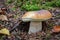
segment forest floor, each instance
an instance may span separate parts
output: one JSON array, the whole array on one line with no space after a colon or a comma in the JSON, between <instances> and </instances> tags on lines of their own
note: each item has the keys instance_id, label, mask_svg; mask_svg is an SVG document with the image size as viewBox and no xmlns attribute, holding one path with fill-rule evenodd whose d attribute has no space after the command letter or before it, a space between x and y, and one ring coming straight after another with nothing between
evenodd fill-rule
<instances>
[{"instance_id":1,"label":"forest floor","mask_svg":"<svg viewBox=\"0 0 60 40\"><path fill-rule=\"evenodd\" d=\"M53 18L47 21L44 21L42 25L43 25L43 30L39 32L33 34L32 32L32 34L28 34L29 26L30 22L25 22L21 21L22 14L23 16L25 12L26 11L20 11L20 9L18 8L15 10L13 11L9 9L13 7L13 5L10 5L5 7L4 6L5 10L6 11L2 11L4 12L3 15L5 12L6 17L7 15L8 21L1 21L0 19L0 25L2 28L6 28L9 29L11 35L9 36L4 35L1 40L60 40L60 32L56 33L52 32L53 26L55 25L59 25L60 27L60 15L59 17L60 14L60 8L54 8L50 10L49 11L53 14ZM0 8L2 8L4 10L3 7L2 5L4 4L1 4L0 5L1 5ZM56 17L57 15L58 17Z\"/></svg>"}]
</instances>

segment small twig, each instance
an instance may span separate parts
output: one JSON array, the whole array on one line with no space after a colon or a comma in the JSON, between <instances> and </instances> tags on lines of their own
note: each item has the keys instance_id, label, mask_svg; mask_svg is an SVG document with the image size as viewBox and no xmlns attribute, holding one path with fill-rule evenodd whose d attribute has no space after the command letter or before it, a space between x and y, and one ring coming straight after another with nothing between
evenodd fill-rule
<instances>
[{"instance_id":1,"label":"small twig","mask_svg":"<svg viewBox=\"0 0 60 40\"><path fill-rule=\"evenodd\" d=\"M22 22L17 22L19 23L16 23L12 29L9 31L11 32Z\"/></svg>"},{"instance_id":2,"label":"small twig","mask_svg":"<svg viewBox=\"0 0 60 40\"><path fill-rule=\"evenodd\" d=\"M15 36L20 40L22 39L18 36Z\"/></svg>"},{"instance_id":3,"label":"small twig","mask_svg":"<svg viewBox=\"0 0 60 40\"><path fill-rule=\"evenodd\" d=\"M56 16L51 18L53 18L60 17L60 15Z\"/></svg>"}]
</instances>

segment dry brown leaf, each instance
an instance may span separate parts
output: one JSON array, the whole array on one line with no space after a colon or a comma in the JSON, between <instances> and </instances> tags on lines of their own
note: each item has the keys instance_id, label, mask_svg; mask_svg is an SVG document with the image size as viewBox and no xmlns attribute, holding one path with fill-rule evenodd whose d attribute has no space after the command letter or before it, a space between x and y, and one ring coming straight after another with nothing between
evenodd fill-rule
<instances>
[{"instance_id":1,"label":"dry brown leaf","mask_svg":"<svg viewBox=\"0 0 60 40\"><path fill-rule=\"evenodd\" d=\"M60 26L54 26L53 28L53 32L60 32Z\"/></svg>"},{"instance_id":2,"label":"dry brown leaf","mask_svg":"<svg viewBox=\"0 0 60 40\"><path fill-rule=\"evenodd\" d=\"M5 12L1 10L1 7L0 9L0 14L5 14Z\"/></svg>"},{"instance_id":3,"label":"dry brown leaf","mask_svg":"<svg viewBox=\"0 0 60 40\"><path fill-rule=\"evenodd\" d=\"M6 8L1 8L2 11L6 11L8 9Z\"/></svg>"},{"instance_id":4,"label":"dry brown leaf","mask_svg":"<svg viewBox=\"0 0 60 40\"><path fill-rule=\"evenodd\" d=\"M0 15L0 20L4 21L8 21L7 16L5 15Z\"/></svg>"},{"instance_id":5,"label":"dry brown leaf","mask_svg":"<svg viewBox=\"0 0 60 40\"><path fill-rule=\"evenodd\" d=\"M0 7L0 9L0 14L2 11Z\"/></svg>"},{"instance_id":6,"label":"dry brown leaf","mask_svg":"<svg viewBox=\"0 0 60 40\"><path fill-rule=\"evenodd\" d=\"M13 17L14 14L10 14L12 13L8 14L7 13L8 18Z\"/></svg>"}]
</instances>

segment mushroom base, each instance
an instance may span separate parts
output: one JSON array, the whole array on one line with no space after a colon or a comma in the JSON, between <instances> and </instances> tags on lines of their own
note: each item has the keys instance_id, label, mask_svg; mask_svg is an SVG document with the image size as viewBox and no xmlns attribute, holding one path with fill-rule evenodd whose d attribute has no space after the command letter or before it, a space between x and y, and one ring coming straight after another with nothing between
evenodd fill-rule
<instances>
[{"instance_id":1,"label":"mushroom base","mask_svg":"<svg viewBox=\"0 0 60 40\"><path fill-rule=\"evenodd\" d=\"M29 34L34 33L35 33L42 30L42 22L31 22L30 24L29 33L28 31Z\"/></svg>"}]
</instances>

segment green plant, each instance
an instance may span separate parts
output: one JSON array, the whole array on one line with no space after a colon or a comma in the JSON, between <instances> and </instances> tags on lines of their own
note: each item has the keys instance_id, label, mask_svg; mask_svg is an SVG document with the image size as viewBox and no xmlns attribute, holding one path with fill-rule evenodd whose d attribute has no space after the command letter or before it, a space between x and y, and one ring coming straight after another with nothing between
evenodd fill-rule
<instances>
[{"instance_id":1,"label":"green plant","mask_svg":"<svg viewBox=\"0 0 60 40\"><path fill-rule=\"evenodd\" d=\"M14 7L12 8L10 9L14 11L17 9Z\"/></svg>"},{"instance_id":2,"label":"green plant","mask_svg":"<svg viewBox=\"0 0 60 40\"><path fill-rule=\"evenodd\" d=\"M12 0L7 0L8 5L9 4L13 2Z\"/></svg>"},{"instance_id":3,"label":"green plant","mask_svg":"<svg viewBox=\"0 0 60 40\"><path fill-rule=\"evenodd\" d=\"M56 7L60 7L60 0L54 0L50 2L46 2L45 5L47 6Z\"/></svg>"},{"instance_id":4,"label":"green plant","mask_svg":"<svg viewBox=\"0 0 60 40\"><path fill-rule=\"evenodd\" d=\"M20 8L20 10L24 10L28 11L37 10L43 9L47 9L47 10L52 8L55 7L60 7L60 0L45 0L45 4L42 4L43 0L7 0L7 4L8 4L14 3L15 6ZM14 9L14 8L13 7L13 9Z\"/></svg>"},{"instance_id":5,"label":"green plant","mask_svg":"<svg viewBox=\"0 0 60 40\"><path fill-rule=\"evenodd\" d=\"M43 5L42 5L40 9L44 9L48 10L53 8L54 7Z\"/></svg>"},{"instance_id":6,"label":"green plant","mask_svg":"<svg viewBox=\"0 0 60 40\"><path fill-rule=\"evenodd\" d=\"M3 39L5 35L1 34L0 35L0 40L4 40Z\"/></svg>"},{"instance_id":7,"label":"green plant","mask_svg":"<svg viewBox=\"0 0 60 40\"><path fill-rule=\"evenodd\" d=\"M60 0L59 0L54 4L58 7L60 7Z\"/></svg>"},{"instance_id":8,"label":"green plant","mask_svg":"<svg viewBox=\"0 0 60 40\"><path fill-rule=\"evenodd\" d=\"M29 11L35 10L39 10L41 8L39 6L35 4L36 5L30 5L32 4L26 5L28 4L24 5L21 7L21 8L28 11L31 10Z\"/></svg>"},{"instance_id":9,"label":"green plant","mask_svg":"<svg viewBox=\"0 0 60 40\"><path fill-rule=\"evenodd\" d=\"M40 1L33 0L31 1L26 1L25 4L24 3L21 7L22 10L32 11L33 10L39 10L40 8L40 4L37 3Z\"/></svg>"}]
</instances>

